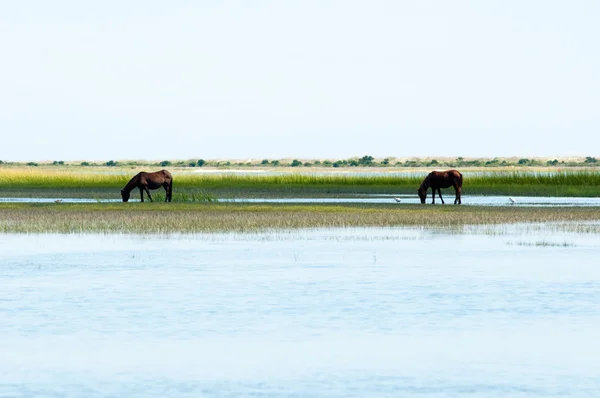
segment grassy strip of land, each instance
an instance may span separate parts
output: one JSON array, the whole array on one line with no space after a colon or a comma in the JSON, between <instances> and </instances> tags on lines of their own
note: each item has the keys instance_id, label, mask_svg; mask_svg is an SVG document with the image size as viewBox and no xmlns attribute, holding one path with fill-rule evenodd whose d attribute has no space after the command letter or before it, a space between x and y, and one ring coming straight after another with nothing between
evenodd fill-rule
<instances>
[{"instance_id":1,"label":"grassy strip of land","mask_svg":"<svg viewBox=\"0 0 600 398\"><path fill-rule=\"evenodd\" d=\"M571 221L600 221L600 213L595 207L518 208L502 207L454 206L366 204L259 204L237 203L152 203L36 204L0 203L0 233L189 233L212 232L253 232L265 230L280 230L306 228L366 227L421 226L426 227L437 226L441 227L469 225Z\"/></svg>"},{"instance_id":2,"label":"grassy strip of land","mask_svg":"<svg viewBox=\"0 0 600 398\"><path fill-rule=\"evenodd\" d=\"M423 171L422 175L408 174L375 175L353 174L331 174L289 173L281 175L234 175L228 174L174 173L174 194L181 193L188 197L219 196L223 197L290 196L339 196L359 194L414 194L427 173ZM5 169L0 175L0 196L47 197L79 197L98 198L119 197L119 191L136 172L124 170L111 174L76 172L59 169ZM553 172L533 173L520 170L476 173L465 176L463 188L464 195L568 196L591 197L600 195L600 170L565 170Z\"/></svg>"}]
</instances>

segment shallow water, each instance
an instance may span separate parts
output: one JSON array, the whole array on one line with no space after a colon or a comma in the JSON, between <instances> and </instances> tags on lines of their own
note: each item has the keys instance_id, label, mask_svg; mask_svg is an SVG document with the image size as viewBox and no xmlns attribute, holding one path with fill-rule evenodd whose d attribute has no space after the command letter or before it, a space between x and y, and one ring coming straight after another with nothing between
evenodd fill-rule
<instances>
[{"instance_id":1,"label":"shallow water","mask_svg":"<svg viewBox=\"0 0 600 398\"><path fill-rule=\"evenodd\" d=\"M138 397L306 397L520 397L539 396L596 397L600 391L600 345L596 344L600 321L600 247L597 234L566 232L565 223L446 229L413 228L315 230L253 234L213 234L150 236L118 235L34 235L0 234L0 396L5 397Z\"/></svg>"},{"instance_id":2,"label":"shallow water","mask_svg":"<svg viewBox=\"0 0 600 398\"><path fill-rule=\"evenodd\" d=\"M462 195L462 205L491 206L528 206L532 207L575 206L600 206L600 197L548 197L498 196L476 196ZM406 204L420 204L419 198L415 195L400 194L396 195L379 195L359 195L355 197L337 198L237 198L233 199L225 198L218 199L219 202L260 203L395 203L399 205ZM28 197L20 198L0 198L0 203L52 203L59 200L63 203L102 203L121 202L121 198L109 199L75 198L42 198ZM454 194L450 195L444 195L445 204L454 204ZM428 196L426 203L431 204L431 196ZM139 199L131 198L130 202L139 202ZM441 204L439 197L436 197L436 204Z\"/></svg>"},{"instance_id":3,"label":"shallow water","mask_svg":"<svg viewBox=\"0 0 600 398\"><path fill-rule=\"evenodd\" d=\"M461 201L463 205L492 206L532 206L541 207L564 206L600 206L600 198L596 197L591 198L587 197L519 197L515 196L511 197L507 196L466 196L462 195ZM399 205L406 204L420 204L420 199L414 195L398 194L400 195L372 195L372 197L340 198L277 198L237 199L218 199L223 202L232 201L236 202L269 203L395 203ZM454 195L445 195L444 200L446 204L454 204ZM427 204L431 204L431 197L429 196L426 201ZM442 204L438 197L436 197L436 204Z\"/></svg>"}]
</instances>

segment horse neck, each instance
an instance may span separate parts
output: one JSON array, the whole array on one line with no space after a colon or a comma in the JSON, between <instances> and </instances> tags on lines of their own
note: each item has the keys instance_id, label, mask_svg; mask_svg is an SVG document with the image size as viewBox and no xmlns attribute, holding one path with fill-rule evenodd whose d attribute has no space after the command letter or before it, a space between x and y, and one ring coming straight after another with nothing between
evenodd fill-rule
<instances>
[{"instance_id":1,"label":"horse neck","mask_svg":"<svg viewBox=\"0 0 600 398\"><path fill-rule=\"evenodd\" d=\"M136 188L138 184L139 177L140 176L136 175L127 183L123 189L123 191L128 192L129 192L135 188Z\"/></svg>"},{"instance_id":2,"label":"horse neck","mask_svg":"<svg viewBox=\"0 0 600 398\"><path fill-rule=\"evenodd\" d=\"M420 187L421 190L425 191L429 188L430 184L430 180L429 182L430 177L428 175L423 181Z\"/></svg>"}]
</instances>

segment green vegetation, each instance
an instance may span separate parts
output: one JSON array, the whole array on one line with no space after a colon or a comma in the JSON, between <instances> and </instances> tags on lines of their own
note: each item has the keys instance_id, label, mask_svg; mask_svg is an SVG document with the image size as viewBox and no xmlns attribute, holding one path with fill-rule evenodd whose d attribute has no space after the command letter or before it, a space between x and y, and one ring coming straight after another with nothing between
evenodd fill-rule
<instances>
[{"instance_id":1,"label":"green vegetation","mask_svg":"<svg viewBox=\"0 0 600 398\"><path fill-rule=\"evenodd\" d=\"M172 195L172 202L188 202L203 203L214 203L218 202L218 198L214 194L207 192L199 190L189 190L181 192L174 192ZM166 197L164 190L159 190L152 194L152 197L155 202L164 202ZM140 191L136 190L136 194Z\"/></svg>"},{"instance_id":2,"label":"green vegetation","mask_svg":"<svg viewBox=\"0 0 600 398\"><path fill-rule=\"evenodd\" d=\"M79 232L166 233L175 232L252 231L271 229L386 226L460 226L489 224L600 220L600 213L593 207L538 208L522 207L435 206L383 204L282 204L218 203L218 197L349 196L359 194L414 194L428 170L406 173L338 173L320 174L316 173L236 174L191 173L175 168L173 203L164 203L164 190L152 191L155 203L109 203L75 204L64 203L34 204L0 203L0 232L51 232L72 233ZM139 169L114 166L109 170L93 166L73 167L57 164L38 167L3 167L0 177L0 196L39 197L76 197L120 199L119 191ZM499 194L545 196L600 196L600 170L586 169L495 171L485 170L465 171L464 194ZM452 188L444 194L453 196ZM132 197L137 199L138 193L134 190Z\"/></svg>"},{"instance_id":3,"label":"green vegetation","mask_svg":"<svg viewBox=\"0 0 600 398\"><path fill-rule=\"evenodd\" d=\"M0 232L37 233L55 232L60 233L180 233L210 232L254 232L262 230L283 230L303 228L366 227L424 226L455 227L472 225L518 223L541 223L568 221L573 222L600 221L600 213L593 207L522 208L504 207L396 205L380 204L312 204L308 205L288 204L210 203L153 203L35 204L0 203Z\"/></svg>"},{"instance_id":4,"label":"green vegetation","mask_svg":"<svg viewBox=\"0 0 600 398\"><path fill-rule=\"evenodd\" d=\"M414 194L428 171L412 173L381 173L374 175L355 173L331 174L303 173L281 173L273 175L262 175L197 173L178 172L174 170L174 194L197 195L209 194L215 197L240 197L331 196L338 197L360 194ZM118 192L137 171L116 167L113 172L101 172L96 169L85 167L74 170L54 166L46 168L5 168L0 175L0 196L23 196L84 197L99 198L118 197ZM464 172L463 195L574 196L586 197L600 196L600 169L565 170L558 171L529 172L525 171L496 171ZM454 195L450 187L445 195Z\"/></svg>"}]
</instances>

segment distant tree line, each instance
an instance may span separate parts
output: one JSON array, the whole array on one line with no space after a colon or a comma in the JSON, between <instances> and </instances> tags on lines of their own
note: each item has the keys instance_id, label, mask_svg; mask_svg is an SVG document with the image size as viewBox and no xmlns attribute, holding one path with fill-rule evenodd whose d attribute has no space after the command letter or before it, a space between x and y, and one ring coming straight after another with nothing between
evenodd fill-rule
<instances>
[{"instance_id":1,"label":"distant tree line","mask_svg":"<svg viewBox=\"0 0 600 398\"><path fill-rule=\"evenodd\" d=\"M376 159L372 156L367 155L348 159L330 160L316 160L302 161L298 159L289 160L265 159L258 161L237 162L228 160L220 161L207 161L203 159L171 161L165 160L158 162L130 161L118 161L110 160L106 162L89 162L71 163L60 160L45 163L31 162L24 163L0 161L0 165L25 165L34 167L39 165L64 166L101 166L113 167L120 166L147 166L170 167L260 167L330 167L334 168L357 167L404 167L408 168L421 167L433 167L437 168L448 167L499 167L518 166L522 167L531 166L539 167L544 166L566 167L587 166L600 166L600 162L594 157L588 156L582 161L546 160L523 158L516 161L496 158L489 159L481 158L468 160L462 157L458 157L452 160L419 159L400 161L393 158Z\"/></svg>"}]
</instances>

